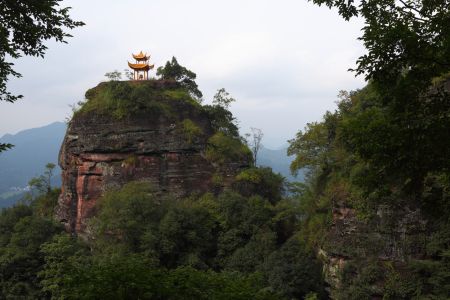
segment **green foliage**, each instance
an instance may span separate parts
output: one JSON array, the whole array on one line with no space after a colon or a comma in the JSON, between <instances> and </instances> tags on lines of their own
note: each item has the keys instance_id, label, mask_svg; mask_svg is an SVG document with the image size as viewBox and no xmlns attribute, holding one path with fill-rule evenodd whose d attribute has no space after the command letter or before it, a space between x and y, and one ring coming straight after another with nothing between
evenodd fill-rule
<instances>
[{"instance_id":1,"label":"green foliage","mask_svg":"<svg viewBox=\"0 0 450 300\"><path fill-rule=\"evenodd\" d=\"M314 3L338 8L341 15L347 20L353 17L362 17L366 22L361 39L369 52L358 59L356 73L365 74L370 83L364 90L351 97L351 109L344 114L341 124L341 140L349 151L358 155L370 165L371 177L396 178L396 185L404 184L406 189L414 189L418 194L424 178L431 172L448 172L450 154L449 149L448 129L450 125L450 113L449 91L444 89L445 78L450 70L450 37L448 24L450 17L447 1L402 1L380 0L363 2L359 5L341 0L313 0ZM373 185L381 185L378 181Z\"/></svg>"},{"instance_id":2,"label":"green foliage","mask_svg":"<svg viewBox=\"0 0 450 300\"><path fill-rule=\"evenodd\" d=\"M289 153L297 155L291 167L293 171L306 166L309 170L306 185L297 187L294 196L299 199L302 222L301 237L306 243L360 261L353 265L349 265L341 285L338 298L368 299L375 294L383 294L390 299L409 299L415 297L440 297L449 291L440 284L431 283L446 281L449 268L441 254L449 250L449 223L448 204L450 183L447 176L449 163L448 142L444 133L450 126L448 103L442 97L442 85L435 88L439 95L432 90L420 97L410 97L404 108L400 109L399 102L404 98L396 95L395 101L387 101L378 83L372 83L358 92L340 93L341 99L335 112L327 112L321 122L310 124L290 142ZM419 209L428 221L425 231L431 235L418 232L410 237L403 237L398 246L406 261L404 266L394 265L391 272L381 265L372 275L367 264L371 256L378 256L386 241L372 234L378 232L395 232L395 226L403 226L396 220L390 220L388 215L382 215L383 226L379 226L379 209L382 205L395 214L406 209ZM331 224L335 225L334 230L340 230L332 219L332 212L336 207L354 208L359 221L358 230L362 230L361 234L355 233L342 240L330 234ZM426 260L429 267L416 272L409 257L423 252L425 247L430 250ZM364 233L364 225L371 229ZM384 289L376 288L380 284Z\"/></svg>"},{"instance_id":3,"label":"green foliage","mask_svg":"<svg viewBox=\"0 0 450 300\"><path fill-rule=\"evenodd\" d=\"M180 83L182 87L183 87L194 97L195 97L198 102L201 102L202 94L197 85L195 81L196 77L195 73L180 65L175 57L172 57L172 61L168 61L164 67L159 67L156 74L162 79L167 80L174 80Z\"/></svg>"},{"instance_id":4,"label":"green foliage","mask_svg":"<svg viewBox=\"0 0 450 300\"><path fill-rule=\"evenodd\" d=\"M184 119L182 123L182 125L183 131L186 136L189 143L191 143L197 138L201 135L203 134L203 133L202 129L191 120L189 119Z\"/></svg>"},{"instance_id":5,"label":"green foliage","mask_svg":"<svg viewBox=\"0 0 450 300\"><path fill-rule=\"evenodd\" d=\"M366 79L372 79L383 84L386 88L391 88L404 82L415 82L410 87L416 92L424 91L430 84L432 78L443 74L449 71L450 61L450 33L448 25L450 17L447 0L429 1L410 0L404 1L379 0L373 1L366 1L359 4L342 0L313 0L312 2L338 8L340 14L347 20L353 17L364 18L365 24L361 38L368 52L357 60L357 74L366 74ZM407 73L406 77L402 77Z\"/></svg>"},{"instance_id":6,"label":"green foliage","mask_svg":"<svg viewBox=\"0 0 450 300\"><path fill-rule=\"evenodd\" d=\"M97 216L91 220L95 235L98 236L97 241L99 251L109 251L111 247L118 249L123 249L127 251L137 251L142 248L143 238L146 232L155 228L167 210L166 206L170 203L170 199L162 199L156 196L152 188L147 183L133 182L126 185L120 190L107 192L99 203L99 212ZM149 223L148 220L152 220L154 223Z\"/></svg>"},{"instance_id":7,"label":"green foliage","mask_svg":"<svg viewBox=\"0 0 450 300\"><path fill-rule=\"evenodd\" d=\"M271 253L261 268L267 271L263 272L269 277L267 279L273 289L284 292L284 296L288 299L301 299L306 296L306 300L310 291L315 291L320 292L323 285L321 274L321 268L320 264L316 263L311 252L307 250L297 237L293 236L279 250ZM322 292L319 296L323 297L326 295ZM320 294L315 294L316 300ZM313 297L311 294L309 297Z\"/></svg>"},{"instance_id":8,"label":"green foliage","mask_svg":"<svg viewBox=\"0 0 450 300\"><path fill-rule=\"evenodd\" d=\"M276 290L278 296L286 296L284 289L274 289L268 280L271 270L262 266L269 256L277 252L295 232L298 220L296 209L290 201L279 201L275 207L268 201L258 196L246 197L233 192L227 192L214 196L210 194L178 201L168 198L163 198L152 190L146 182L134 182L126 185L121 189L106 194L100 202L98 216L90 223L93 234L91 245L92 251L91 267L70 274L88 274L92 272L101 272L94 275L76 275L73 284L79 285L84 280L76 276L93 276L101 278L110 278L112 269L117 268L115 264L127 263L128 257L136 257L136 261L130 261L131 265L122 272L146 271L137 275L130 275L130 281L120 284L127 293L135 293L124 286L132 285L138 289L141 296L149 292L155 293L153 297L171 292L165 299L179 299L171 291L179 291L181 295L191 295L195 298L204 299L238 299L275 295L270 290ZM315 286L307 285L289 288L299 295L312 291L322 295L323 291L319 283ZM308 270L316 270L309 265L318 264L310 254L309 258L298 262ZM97 282L95 286L106 289L106 282ZM259 270L261 280L254 281ZM74 286L71 292L61 292L69 294L78 289ZM56 280L57 276L53 277L47 274L51 280ZM144 266L134 266L138 262ZM143 281L135 281L138 276ZM94 291L82 291L87 294Z\"/></svg>"},{"instance_id":9,"label":"green foliage","mask_svg":"<svg viewBox=\"0 0 450 300\"><path fill-rule=\"evenodd\" d=\"M219 187L223 186L224 180L224 179L223 175L222 175L218 173L214 173L212 177L212 182L215 187Z\"/></svg>"},{"instance_id":10,"label":"green foliage","mask_svg":"<svg viewBox=\"0 0 450 300\"><path fill-rule=\"evenodd\" d=\"M326 154L328 149L327 145L328 139L328 134L327 129L324 123L319 123L308 123L304 131L300 131L296 134L296 138L289 141L288 155L295 155L295 158L291 164L291 171L295 174L301 169L306 167L310 168L319 167L321 163L326 163Z\"/></svg>"},{"instance_id":11,"label":"green foliage","mask_svg":"<svg viewBox=\"0 0 450 300\"><path fill-rule=\"evenodd\" d=\"M173 117L172 106L170 102L175 100L182 101L196 109L200 109L198 103L189 96L185 89L179 88L160 88L155 80L137 82L123 81L112 81L102 83L96 87L87 91L86 96L87 101L74 113L79 114L90 112L94 112L100 114L108 114L118 119L126 118L136 114L140 114L144 113L169 117Z\"/></svg>"},{"instance_id":12,"label":"green foliage","mask_svg":"<svg viewBox=\"0 0 450 300\"><path fill-rule=\"evenodd\" d=\"M400 179L404 180L405 188L414 188L420 186L427 173L448 171L450 153L448 149L450 145L445 137L447 130L450 125L450 107L448 101L432 92L421 98L410 98L408 103L401 108L394 104L384 104L383 99L371 85L363 91L353 96L354 105L348 113L344 114L341 126L342 141L345 141L346 147L372 165L373 172L387 177Z\"/></svg>"},{"instance_id":13,"label":"green foliage","mask_svg":"<svg viewBox=\"0 0 450 300\"><path fill-rule=\"evenodd\" d=\"M222 107L228 110L228 109L232 102L233 102L237 101L232 97L230 95L224 88L220 88L216 93L213 98L213 105L221 106Z\"/></svg>"},{"instance_id":14,"label":"green foliage","mask_svg":"<svg viewBox=\"0 0 450 300\"><path fill-rule=\"evenodd\" d=\"M74 292L70 290L80 277L79 270L83 269L90 265L90 254L87 247L80 242L77 238L65 233L53 236L52 240L41 245L41 252L44 256L44 264L42 269L38 274L43 292L50 294L52 299L69 299L74 298Z\"/></svg>"},{"instance_id":15,"label":"green foliage","mask_svg":"<svg viewBox=\"0 0 450 300\"><path fill-rule=\"evenodd\" d=\"M0 216L1 239L0 258L0 284L1 288L0 293L1 298L19 298L24 297L35 298L39 298L43 296L37 274L40 270L43 264L44 257L39 251L40 245L51 239L53 235L61 231L61 228L50 219L34 215L32 210L28 206L20 205L4 210Z\"/></svg>"},{"instance_id":16,"label":"green foliage","mask_svg":"<svg viewBox=\"0 0 450 300\"><path fill-rule=\"evenodd\" d=\"M228 162L245 161L251 161L251 152L247 146L238 138L226 135L220 131L211 136L208 140L208 144L206 154L207 159L217 164L222 165Z\"/></svg>"},{"instance_id":17,"label":"green foliage","mask_svg":"<svg viewBox=\"0 0 450 300\"><path fill-rule=\"evenodd\" d=\"M212 126L215 132L221 132L225 135L236 138L240 138L239 134L239 130L235 119L229 109L230 104L236 100L230 96L226 90L222 88L214 95L213 101L213 105L204 105L203 109L208 115Z\"/></svg>"},{"instance_id":18,"label":"green foliage","mask_svg":"<svg viewBox=\"0 0 450 300\"><path fill-rule=\"evenodd\" d=\"M208 114L210 121L211 119L211 124L215 132L221 132L225 135L230 136L235 138L239 138L239 129L236 123L236 119L233 116L231 112L224 107L220 105L204 105L203 110Z\"/></svg>"},{"instance_id":19,"label":"green foliage","mask_svg":"<svg viewBox=\"0 0 450 300\"><path fill-rule=\"evenodd\" d=\"M111 72L107 72L105 75L109 80L113 81L117 81L121 79L122 75L122 73L117 70L115 70Z\"/></svg>"},{"instance_id":20,"label":"green foliage","mask_svg":"<svg viewBox=\"0 0 450 300\"><path fill-rule=\"evenodd\" d=\"M54 39L58 42L66 43L66 38L71 36L64 31L65 28L72 29L84 25L84 23L72 20L68 14L70 7L60 8L59 5L60 0L51 0L41 1L37 4L35 1L27 0L19 3L13 2L2 2L0 5L0 29L0 101L14 102L24 96L20 95L14 95L9 92L7 88L7 83L10 76L19 77L22 75L13 69L14 64L8 61L7 58L18 59L23 55L30 56L39 56L43 57L47 48L44 43L48 40ZM10 149L13 145L6 143L0 143L0 152Z\"/></svg>"},{"instance_id":21,"label":"green foliage","mask_svg":"<svg viewBox=\"0 0 450 300\"><path fill-rule=\"evenodd\" d=\"M44 174L37 177L32 178L29 182L28 185L31 189L36 189L38 193L42 194L46 192L50 192L52 188L52 185L51 180L53 176L53 171L56 166L56 165L52 163L48 163L45 167L45 169Z\"/></svg>"},{"instance_id":22,"label":"green foliage","mask_svg":"<svg viewBox=\"0 0 450 300\"><path fill-rule=\"evenodd\" d=\"M205 208L197 206L182 205L182 207L176 207L167 212L167 213L161 221L159 225L160 234L161 238L160 242L161 248L161 259L164 264L169 267L173 267L181 265L186 265L195 267L199 269L208 269L212 264L212 258L215 254L216 248L216 234L218 230L218 225L216 221Z\"/></svg>"},{"instance_id":23,"label":"green foliage","mask_svg":"<svg viewBox=\"0 0 450 300\"><path fill-rule=\"evenodd\" d=\"M87 244L76 237L62 232L62 228L49 218L49 206L40 204L41 197L54 198L56 192L37 196L30 205L19 205L2 211L0 215L0 298L102 299L282 299L296 297L301 298L312 292L317 295L324 295L320 282L320 273L316 273L317 262L300 241L293 242L292 238L297 222L296 209L290 201L281 201L275 206L260 197L244 197L232 191L215 196L208 194L179 201L163 197L144 182L131 182L121 189L109 192L100 201L97 217L91 221L90 228L93 234ZM285 274L289 265L298 268L289 273ZM287 284L281 284L280 278L284 278Z\"/></svg>"},{"instance_id":24,"label":"green foliage","mask_svg":"<svg viewBox=\"0 0 450 300\"><path fill-rule=\"evenodd\" d=\"M169 287L172 291L170 299L223 299L280 299L273 293L263 289L262 281L256 276L247 276L233 272L223 272L219 273L207 272L200 272L190 268L181 268L174 271L170 276L168 281Z\"/></svg>"},{"instance_id":25,"label":"green foliage","mask_svg":"<svg viewBox=\"0 0 450 300\"><path fill-rule=\"evenodd\" d=\"M44 194L39 195L31 201L31 205L35 214L42 217L52 218L54 214L54 210L57 205L59 196L61 193L61 189L57 188L54 188Z\"/></svg>"},{"instance_id":26,"label":"green foliage","mask_svg":"<svg viewBox=\"0 0 450 300\"><path fill-rule=\"evenodd\" d=\"M279 299L275 294L264 290L261 280L256 276L246 276L235 273L218 273L210 271L206 272L187 267L181 267L173 270L157 269L149 269L145 259L137 254L127 256L115 256L101 260L94 259L86 264L76 264L77 268L71 270L72 274L61 274L63 279L53 284L52 295L53 299L196 299Z\"/></svg>"},{"instance_id":27,"label":"green foliage","mask_svg":"<svg viewBox=\"0 0 450 300\"><path fill-rule=\"evenodd\" d=\"M270 167L262 167L258 168L254 167L244 170L236 176L236 180L233 184L233 188L241 194L245 196L258 195L269 200L273 204L274 204L281 200L284 190L285 179L279 174L275 174Z\"/></svg>"},{"instance_id":28,"label":"green foliage","mask_svg":"<svg viewBox=\"0 0 450 300\"><path fill-rule=\"evenodd\" d=\"M20 77L21 75L12 68L14 64L6 60L9 56L13 59L19 59L22 55L31 56L44 56L46 50L45 41L54 39L58 42L62 42L66 43L66 38L71 36L64 31L64 29L72 29L84 25L84 23L72 20L68 14L70 7L63 8L59 7L61 0L49 0L37 2L28 0L19 2L2 2L0 5L0 13L1 17L0 22L0 56L0 101L4 101L13 102L23 97L21 95L16 96L7 91L6 85L9 76Z\"/></svg>"},{"instance_id":29,"label":"green foliage","mask_svg":"<svg viewBox=\"0 0 450 300\"><path fill-rule=\"evenodd\" d=\"M14 147L14 145L10 144L0 143L0 152L1 152L5 151Z\"/></svg>"},{"instance_id":30,"label":"green foliage","mask_svg":"<svg viewBox=\"0 0 450 300\"><path fill-rule=\"evenodd\" d=\"M0 246L3 248L9 243L15 224L21 219L32 215L32 209L28 206L23 204L19 204L11 208L7 208L2 210L0 216Z\"/></svg>"}]
</instances>

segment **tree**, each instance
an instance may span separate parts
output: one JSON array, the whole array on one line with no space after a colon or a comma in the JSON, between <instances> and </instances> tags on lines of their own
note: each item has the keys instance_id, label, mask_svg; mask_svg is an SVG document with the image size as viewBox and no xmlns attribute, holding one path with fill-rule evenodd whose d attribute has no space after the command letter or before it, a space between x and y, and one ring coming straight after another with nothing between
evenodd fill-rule
<instances>
[{"instance_id":1,"label":"tree","mask_svg":"<svg viewBox=\"0 0 450 300\"><path fill-rule=\"evenodd\" d=\"M7 144L9 143L5 144L6 143L0 143L0 152L4 151L8 149L10 149L14 146L11 144Z\"/></svg>"},{"instance_id":2,"label":"tree","mask_svg":"<svg viewBox=\"0 0 450 300\"><path fill-rule=\"evenodd\" d=\"M22 1L0 1L0 101L13 102L23 97L20 95L13 95L7 89L7 81L10 76L19 77L22 75L13 69L14 64L8 58L17 59L24 55L27 56L39 56L43 57L47 48L44 44L45 40L55 39L56 41L66 43L66 38L72 36L65 32L65 28L72 29L84 25L83 22L75 21L70 18L68 14L70 7L61 8L59 5L62 0L46 0L40 1L26 0ZM0 152L12 147L8 144L0 144Z\"/></svg>"},{"instance_id":3,"label":"tree","mask_svg":"<svg viewBox=\"0 0 450 300\"><path fill-rule=\"evenodd\" d=\"M56 166L55 164L51 163L47 163L46 168L43 175L31 179L28 184L31 188L35 188L36 189L41 193L50 193L52 187L51 182L51 180L53 176L53 171Z\"/></svg>"},{"instance_id":4,"label":"tree","mask_svg":"<svg viewBox=\"0 0 450 300\"><path fill-rule=\"evenodd\" d=\"M167 62L164 67L158 67L156 75L160 76L161 79L169 79L174 80L178 82L185 88L189 91L191 95L195 97L199 102L203 96L201 92L198 88L198 86L195 81L196 77L195 73L180 65L175 57L172 57L172 60Z\"/></svg>"},{"instance_id":5,"label":"tree","mask_svg":"<svg viewBox=\"0 0 450 300\"><path fill-rule=\"evenodd\" d=\"M358 4L352 1L342 0L311 0L318 5L324 4L330 7L337 7L340 13L347 21L353 17L361 17L366 21L363 30L363 34L360 38L369 52L357 60L356 74L366 74L366 79L373 79L391 87L398 84L398 78L407 72L409 78L419 84L419 90L429 85L432 78L448 72L450 68L450 14L450 5L448 0L425 1L421 0L385 0L363 1Z\"/></svg>"},{"instance_id":6,"label":"tree","mask_svg":"<svg viewBox=\"0 0 450 300\"><path fill-rule=\"evenodd\" d=\"M448 0L427 1L423 0L365 0L358 2L342 0L310 0L319 5L325 4L329 7L337 7L341 15L347 20L356 17L366 20L361 38L368 52L357 59L355 73L359 75L364 75L369 84L362 92L352 96L352 105L345 104L350 111L338 113L345 118L339 125L338 134L347 151L363 158L374 176L384 179L388 175L405 182L404 189L414 189L420 195L422 182L429 172L449 171L450 143L448 136L450 125L450 97L448 85L450 70L450 6ZM302 158L298 157L296 162L301 163Z\"/></svg>"},{"instance_id":7,"label":"tree","mask_svg":"<svg viewBox=\"0 0 450 300\"><path fill-rule=\"evenodd\" d=\"M326 156L328 153L329 148L328 137L328 129L325 123L320 123L315 122L306 124L304 131L300 130L294 139L289 140L288 155L295 155L295 157L291 164L290 169L293 174L297 174L299 170L306 167L311 171L318 167L322 164L326 163Z\"/></svg>"},{"instance_id":8,"label":"tree","mask_svg":"<svg viewBox=\"0 0 450 300\"><path fill-rule=\"evenodd\" d=\"M220 106L228 110L231 103L237 101L232 97L231 97L229 93L223 88L222 88L217 91L213 98L213 104L216 105Z\"/></svg>"},{"instance_id":9,"label":"tree","mask_svg":"<svg viewBox=\"0 0 450 300\"><path fill-rule=\"evenodd\" d=\"M248 133L244 136L246 136L247 143L251 149L253 154L253 162L256 167L257 160L257 156L262 146L261 141L264 135L261 129L251 127L251 133Z\"/></svg>"},{"instance_id":10,"label":"tree","mask_svg":"<svg viewBox=\"0 0 450 300\"><path fill-rule=\"evenodd\" d=\"M237 125L236 120L233 115L229 110L229 107L231 103L236 101L224 88L220 88L216 93L213 98L212 105L204 105L203 108L208 114L211 121L211 125L215 131L219 131L223 133L228 136L239 138L239 130Z\"/></svg>"},{"instance_id":11,"label":"tree","mask_svg":"<svg viewBox=\"0 0 450 300\"><path fill-rule=\"evenodd\" d=\"M233 189L240 193L242 195L248 197L255 195L259 195L267 200L271 203L274 204L281 200L285 190L285 178L279 174L274 173L270 167L252 167L244 170L237 175L235 181L232 185Z\"/></svg>"},{"instance_id":12,"label":"tree","mask_svg":"<svg viewBox=\"0 0 450 300\"><path fill-rule=\"evenodd\" d=\"M315 292L324 298L325 292L323 283L321 266L314 256L298 238L297 235L291 238L276 251L272 252L265 261L261 268L264 272L271 287L288 299L304 299L310 292Z\"/></svg>"},{"instance_id":13,"label":"tree","mask_svg":"<svg viewBox=\"0 0 450 300\"><path fill-rule=\"evenodd\" d=\"M23 213L24 208L19 205L10 209L10 212L19 211L14 214L23 214L12 224L12 229L9 234L9 238L1 249L0 254L0 287L1 285L0 296L3 299L11 299L26 298L39 299L43 298L37 274L40 270L44 262L42 253L40 251L40 245L50 240L53 235L61 231L60 226L49 219L32 215L24 216ZM11 219L3 220L6 214L2 214L0 222L4 226L4 221L11 222ZM2 239L7 237L2 233Z\"/></svg>"},{"instance_id":14,"label":"tree","mask_svg":"<svg viewBox=\"0 0 450 300\"><path fill-rule=\"evenodd\" d=\"M106 77L111 81L117 81L121 79L122 77L122 73L117 70L113 70L115 71L105 73L105 77Z\"/></svg>"},{"instance_id":15,"label":"tree","mask_svg":"<svg viewBox=\"0 0 450 300\"><path fill-rule=\"evenodd\" d=\"M128 69L124 69L124 72L123 73L125 77L129 80L133 80L133 72Z\"/></svg>"}]
</instances>

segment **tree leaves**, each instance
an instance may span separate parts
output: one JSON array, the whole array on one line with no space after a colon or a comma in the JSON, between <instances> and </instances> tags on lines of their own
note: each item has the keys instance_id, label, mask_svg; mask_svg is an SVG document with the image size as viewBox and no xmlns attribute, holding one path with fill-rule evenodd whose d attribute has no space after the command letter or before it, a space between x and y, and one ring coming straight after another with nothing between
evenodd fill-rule
<instances>
[{"instance_id":1,"label":"tree leaves","mask_svg":"<svg viewBox=\"0 0 450 300\"><path fill-rule=\"evenodd\" d=\"M14 59L20 58L22 55L29 56L38 56L43 57L47 48L44 43L47 40L54 39L58 42L66 43L66 38L71 37L71 35L65 32L65 29L72 29L84 25L83 22L72 20L68 14L70 7L60 8L59 5L62 0L45 0L39 1L26 0L22 1L2 1L0 4L0 101L13 102L23 97L20 95L14 95L7 91L6 84L8 80L8 76L19 77L22 75L13 70L13 63L7 61L8 56Z\"/></svg>"}]
</instances>

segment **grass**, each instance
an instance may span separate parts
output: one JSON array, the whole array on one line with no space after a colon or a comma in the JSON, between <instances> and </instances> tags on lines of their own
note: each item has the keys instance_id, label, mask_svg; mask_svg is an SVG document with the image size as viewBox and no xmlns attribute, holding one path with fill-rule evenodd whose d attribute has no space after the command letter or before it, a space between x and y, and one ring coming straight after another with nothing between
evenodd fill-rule
<instances>
[{"instance_id":1,"label":"grass","mask_svg":"<svg viewBox=\"0 0 450 300\"><path fill-rule=\"evenodd\" d=\"M98 86L87 91L85 96L86 100L78 110L73 114L75 115L93 112L100 114L112 115L115 119L121 119L126 118L138 113L143 113L163 115L170 117L174 114L172 102L179 101L198 109L202 106L192 98L187 91L173 83L167 83L157 80L150 80L141 82L129 81L112 81L100 83Z\"/></svg>"}]
</instances>

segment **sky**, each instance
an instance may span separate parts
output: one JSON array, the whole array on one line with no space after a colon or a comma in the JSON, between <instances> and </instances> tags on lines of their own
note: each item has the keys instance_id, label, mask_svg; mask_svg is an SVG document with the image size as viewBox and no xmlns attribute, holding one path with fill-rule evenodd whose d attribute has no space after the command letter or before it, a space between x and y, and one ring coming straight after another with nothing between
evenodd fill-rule
<instances>
[{"instance_id":1,"label":"sky","mask_svg":"<svg viewBox=\"0 0 450 300\"><path fill-rule=\"evenodd\" d=\"M355 66L355 60L365 52L362 43L358 40L363 24L360 20L344 21L335 10L317 6L305 0L282 0L278 1L256 0L151 0L105 0L77 1L63 1L64 6L72 6L70 14L73 19L85 22L85 26L71 31L72 36L66 45L49 40L45 58L23 57L15 62L15 69L24 76L18 79L12 78L8 84L10 91L25 96L15 104L0 102L0 136L26 129L43 126L56 121L63 121L71 115L70 106L83 99L86 90L105 80L104 73L116 70L123 71L127 66L127 60L132 61L130 53L142 51L151 54L151 62L156 65L151 75L155 76L156 68L175 56L179 63L197 74L197 82L204 95L204 103L210 103L217 89L225 88L237 101L231 105L231 110L238 120L242 134L249 132L251 127L260 128L264 134L262 142L265 147L275 149L285 146L290 139L309 122L320 121L326 110L335 110L338 90L353 90L364 86L364 79L346 70Z\"/></svg>"}]
</instances>

